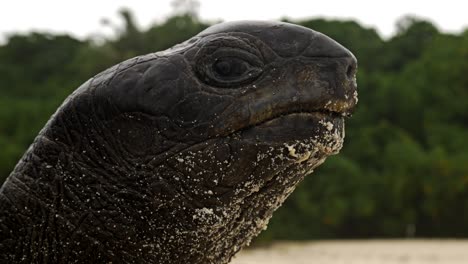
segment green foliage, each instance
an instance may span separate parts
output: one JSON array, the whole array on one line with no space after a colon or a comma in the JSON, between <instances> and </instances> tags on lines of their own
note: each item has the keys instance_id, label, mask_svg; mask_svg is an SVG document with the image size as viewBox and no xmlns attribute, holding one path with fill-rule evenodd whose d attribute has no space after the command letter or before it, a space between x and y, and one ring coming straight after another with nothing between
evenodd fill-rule
<instances>
[{"instance_id":1,"label":"green foliage","mask_svg":"<svg viewBox=\"0 0 468 264\"><path fill-rule=\"evenodd\" d=\"M398 34L384 41L374 29L366 28L353 21L330 21L319 19L295 22L327 34L353 51L359 61L358 79L360 102L357 111L347 124L347 139L341 154L330 159L302 182L272 220L268 230L258 240L351 237L443 236L468 237L468 231L468 127L468 30L458 35L443 34L429 22L405 16L398 24ZM4 180L49 117L69 93L88 78L116 63L134 56L165 49L194 35L210 25L200 22L194 15L181 13L144 31L137 27L130 12L123 9L121 16L125 23L123 28L119 28L116 37L99 44L92 40L80 41L69 36L38 33L11 36L6 44L0 47L0 183Z\"/></svg>"}]
</instances>

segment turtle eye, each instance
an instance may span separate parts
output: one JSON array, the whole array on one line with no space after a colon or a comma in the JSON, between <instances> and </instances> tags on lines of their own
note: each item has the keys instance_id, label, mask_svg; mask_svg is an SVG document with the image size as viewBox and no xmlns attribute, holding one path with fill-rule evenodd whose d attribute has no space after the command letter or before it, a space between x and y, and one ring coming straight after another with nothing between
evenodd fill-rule
<instances>
[{"instance_id":1,"label":"turtle eye","mask_svg":"<svg viewBox=\"0 0 468 264\"><path fill-rule=\"evenodd\" d=\"M248 63L240 59L233 57L224 57L226 58L221 58L215 61L213 65L213 71L219 76L217 77L226 78L232 78L239 77L246 73L251 67Z\"/></svg>"},{"instance_id":2,"label":"turtle eye","mask_svg":"<svg viewBox=\"0 0 468 264\"><path fill-rule=\"evenodd\" d=\"M202 80L206 83L210 85L226 88L234 88L238 86L244 85L256 79L262 72L261 63L258 59L251 55L244 52L233 52L232 50L227 54L223 54L218 57L215 53L210 60L210 56L201 64L204 65L197 70Z\"/></svg>"},{"instance_id":3,"label":"turtle eye","mask_svg":"<svg viewBox=\"0 0 468 264\"><path fill-rule=\"evenodd\" d=\"M195 66L195 70L200 80L205 83L212 86L224 88L236 88L250 83L256 79L261 75L263 68L263 63L256 48L236 39L229 41L222 39L208 44L198 52Z\"/></svg>"}]
</instances>

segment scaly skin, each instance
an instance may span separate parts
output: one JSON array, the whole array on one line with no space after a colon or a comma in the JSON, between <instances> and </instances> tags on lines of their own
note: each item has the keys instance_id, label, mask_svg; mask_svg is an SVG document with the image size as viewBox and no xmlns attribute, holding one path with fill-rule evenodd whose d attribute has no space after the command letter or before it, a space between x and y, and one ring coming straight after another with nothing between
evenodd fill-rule
<instances>
[{"instance_id":1,"label":"scaly skin","mask_svg":"<svg viewBox=\"0 0 468 264\"><path fill-rule=\"evenodd\" d=\"M228 263L233 255L264 229L274 210L278 208L304 176L341 148L344 135L344 117L350 113L357 102L355 78L356 60L350 52L323 34L287 23L245 21L215 25L189 40L166 51L137 57L121 63L93 77L74 92L54 114L15 168L0 190L0 263L218 263Z\"/></svg>"}]
</instances>

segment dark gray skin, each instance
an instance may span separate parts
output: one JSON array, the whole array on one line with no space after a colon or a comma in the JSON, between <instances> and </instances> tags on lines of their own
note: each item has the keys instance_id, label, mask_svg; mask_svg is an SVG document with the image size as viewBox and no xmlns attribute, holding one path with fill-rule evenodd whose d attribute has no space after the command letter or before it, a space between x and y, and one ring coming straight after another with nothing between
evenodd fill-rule
<instances>
[{"instance_id":1,"label":"dark gray skin","mask_svg":"<svg viewBox=\"0 0 468 264\"><path fill-rule=\"evenodd\" d=\"M0 263L228 263L234 255L264 229L274 210L278 208L304 176L341 148L344 135L344 119L352 110L357 102L355 77L357 61L348 50L324 35L306 28L286 23L247 21L215 25L189 40L166 51L137 57L121 63L93 77L70 95L45 126L2 187L0 193Z\"/></svg>"}]
</instances>

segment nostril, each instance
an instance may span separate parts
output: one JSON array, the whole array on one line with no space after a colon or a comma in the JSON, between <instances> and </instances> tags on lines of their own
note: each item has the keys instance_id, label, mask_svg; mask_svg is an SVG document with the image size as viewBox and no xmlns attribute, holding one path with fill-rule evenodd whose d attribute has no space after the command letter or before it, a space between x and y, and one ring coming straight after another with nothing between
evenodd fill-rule
<instances>
[{"instance_id":1,"label":"nostril","mask_svg":"<svg viewBox=\"0 0 468 264\"><path fill-rule=\"evenodd\" d=\"M348 65L346 72L346 74L349 80L350 79L354 78L354 76L356 72L356 66L353 62L353 64Z\"/></svg>"}]
</instances>

